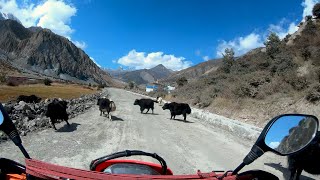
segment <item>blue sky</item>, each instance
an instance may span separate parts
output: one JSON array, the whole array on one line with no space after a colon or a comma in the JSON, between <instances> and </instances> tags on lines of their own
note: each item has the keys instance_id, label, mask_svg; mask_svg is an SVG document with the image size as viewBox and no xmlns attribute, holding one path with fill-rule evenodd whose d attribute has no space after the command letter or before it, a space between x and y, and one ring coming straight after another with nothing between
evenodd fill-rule
<instances>
[{"instance_id":1,"label":"blue sky","mask_svg":"<svg viewBox=\"0 0 320 180\"><path fill-rule=\"evenodd\" d=\"M253 48L261 46L270 31L275 31L281 38L297 29L296 25L301 21L303 16L309 14L316 0L263 0L257 1L253 0L233 1L197 0L79 0L45 0L41 1L19 0L0 0L0 12L13 13L27 27L34 25L48 28L59 34L68 38L81 48L100 65L107 68L115 68L122 67L135 69L150 68L160 63L174 70L180 70L207 60L220 57L226 47L232 47L238 56Z\"/></svg>"},{"instance_id":2,"label":"blue sky","mask_svg":"<svg viewBox=\"0 0 320 180\"><path fill-rule=\"evenodd\" d=\"M289 135L289 130L294 127L298 126L299 122L303 119L303 116L284 116L276 121L273 125L268 132L266 137L265 138L265 143L271 147L274 148L276 148L280 143L285 136Z\"/></svg>"}]
</instances>

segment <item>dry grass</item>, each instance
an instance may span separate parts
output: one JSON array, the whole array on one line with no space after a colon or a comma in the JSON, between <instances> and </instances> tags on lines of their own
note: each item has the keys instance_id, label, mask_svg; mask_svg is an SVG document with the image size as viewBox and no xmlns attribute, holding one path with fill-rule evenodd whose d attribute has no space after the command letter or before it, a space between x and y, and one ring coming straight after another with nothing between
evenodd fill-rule
<instances>
[{"instance_id":1,"label":"dry grass","mask_svg":"<svg viewBox=\"0 0 320 180\"><path fill-rule=\"evenodd\" d=\"M90 87L73 84L60 84L54 83L50 86L46 86L43 84L22 85L16 86L11 87L13 86L0 85L0 100L1 102L5 102L10 100L14 100L20 95L30 95L35 94L33 95L39 96L43 99L49 98L60 97L58 98L68 99L80 97L82 95L89 94L93 94L97 92L96 88L92 88Z\"/></svg>"},{"instance_id":2,"label":"dry grass","mask_svg":"<svg viewBox=\"0 0 320 180\"><path fill-rule=\"evenodd\" d=\"M253 99L249 98L229 99L217 97L210 106L211 107L205 108L211 112L244 122L250 124L260 127L264 127L269 120L278 115L286 113L305 113L310 114L319 115L319 112L315 113L315 109L319 110L318 104L313 104L307 103L303 96L299 93L288 95L279 93L269 96L262 100Z\"/></svg>"}]
</instances>

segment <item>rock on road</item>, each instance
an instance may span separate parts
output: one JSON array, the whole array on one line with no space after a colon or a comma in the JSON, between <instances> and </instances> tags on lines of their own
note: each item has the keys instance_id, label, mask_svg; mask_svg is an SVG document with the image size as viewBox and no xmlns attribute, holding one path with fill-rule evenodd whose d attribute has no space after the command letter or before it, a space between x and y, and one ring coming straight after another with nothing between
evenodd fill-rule
<instances>
[{"instance_id":1,"label":"rock on road","mask_svg":"<svg viewBox=\"0 0 320 180\"><path fill-rule=\"evenodd\" d=\"M113 114L113 121L109 121L106 117L101 116L97 106L92 108L85 113L78 116L70 120L71 127L67 127L65 122L56 125L58 130L48 129L30 134L22 138L24 145L31 157L56 164L78 168L88 169L91 160L111 153L128 149L133 150L141 150L149 152L155 152L166 160L168 166L173 170L174 174L195 174L198 169L204 172L215 170L231 170L237 167L251 148L251 144L242 139L235 137L230 133L213 127L197 119L187 116L187 122L176 120L170 120L169 110L164 111L158 104L155 104L154 114L141 114L138 106L133 105L134 100L142 97L126 91L113 88L106 89L110 94L111 99L116 103L117 109ZM285 167L287 167L285 157L277 156L271 153L267 153L250 165L244 170L259 169L267 171L276 175L281 179L287 179L288 175ZM12 142L8 141L0 144L0 157L8 158L19 161L23 163L23 156ZM157 162L148 157L131 157L136 159ZM302 179L315 179L317 178L308 174L304 174ZM177 118L182 120L183 116L177 116Z\"/></svg>"}]
</instances>

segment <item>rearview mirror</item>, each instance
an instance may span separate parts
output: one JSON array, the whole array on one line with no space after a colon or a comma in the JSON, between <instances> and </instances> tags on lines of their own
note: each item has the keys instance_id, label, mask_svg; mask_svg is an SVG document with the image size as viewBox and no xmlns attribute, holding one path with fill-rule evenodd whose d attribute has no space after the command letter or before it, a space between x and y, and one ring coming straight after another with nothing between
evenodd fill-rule
<instances>
[{"instance_id":1,"label":"rearview mirror","mask_svg":"<svg viewBox=\"0 0 320 180\"><path fill-rule=\"evenodd\" d=\"M267 132L264 139L265 145L271 149L271 151L275 152L281 155L286 155L294 153L304 148L312 141L316 134L318 129L317 119L313 116L303 115L286 115L278 118L271 126Z\"/></svg>"},{"instance_id":2,"label":"rearview mirror","mask_svg":"<svg viewBox=\"0 0 320 180\"><path fill-rule=\"evenodd\" d=\"M288 155L302 150L308 146L315 137L318 130L318 121L317 117L311 115L299 114L285 114L276 117L271 120L265 127L262 131L260 135L248 154L243 160L243 162L234 170L232 174L236 174L246 165L250 164L266 152L271 151L279 155Z\"/></svg>"},{"instance_id":3,"label":"rearview mirror","mask_svg":"<svg viewBox=\"0 0 320 180\"><path fill-rule=\"evenodd\" d=\"M3 123L4 119L2 112L1 110L0 112L0 125Z\"/></svg>"}]
</instances>

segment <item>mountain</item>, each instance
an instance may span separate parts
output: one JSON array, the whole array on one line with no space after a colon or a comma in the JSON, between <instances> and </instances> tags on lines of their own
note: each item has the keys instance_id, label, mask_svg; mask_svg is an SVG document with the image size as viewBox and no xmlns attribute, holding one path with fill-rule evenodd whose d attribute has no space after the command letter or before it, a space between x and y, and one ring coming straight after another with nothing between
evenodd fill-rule
<instances>
[{"instance_id":1,"label":"mountain","mask_svg":"<svg viewBox=\"0 0 320 180\"><path fill-rule=\"evenodd\" d=\"M107 68L103 69L110 74L113 78L120 79L121 75L127 72L133 71L131 70L124 70L124 69L120 67L121 68L115 69Z\"/></svg>"},{"instance_id":2,"label":"mountain","mask_svg":"<svg viewBox=\"0 0 320 180\"><path fill-rule=\"evenodd\" d=\"M161 82L164 82L173 83L178 79L182 77L184 77L190 80L191 79L196 79L203 76L207 75L208 73L216 71L221 64L222 60L220 59L216 59L214 60L210 60L196 65L183 70L172 73L171 75L166 78L161 80Z\"/></svg>"},{"instance_id":3,"label":"mountain","mask_svg":"<svg viewBox=\"0 0 320 180\"><path fill-rule=\"evenodd\" d=\"M6 19L14 20L21 24L22 24L20 20L12 14L10 13L4 13L0 12L0 20L8 20Z\"/></svg>"},{"instance_id":4,"label":"mountain","mask_svg":"<svg viewBox=\"0 0 320 180\"><path fill-rule=\"evenodd\" d=\"M174 72L174 71L171 70L166 68L164 65L160 64L150 69L149 70L151 74L152 74L155 79L160 79L168 77L168 76Z\"/></svg>"},{"instance_id":5,"label":"mountain","mask_svg":"<svg viewBox=\"0 0 320 180\"><path fill-rule=\"evenodd\" d=\"M31 26L33 27L29 27L28 29L33 32L36 33L34 32L38 32L44 29L41 27Z\"/></svg>"},{"instance_id":6,"label":"mountain","mask_svg":"<svg viewBox=\"0 0 320 180\"><path fill-rule=\"evenodd\" d=\"M29 73L39 73L46 76L67 80L88 83L101 83L112 84L112 79L110 75L98 67L89 57L84 51L78 48L70 41L68 39L58 35L47 29L40 28L36 27L26 28L16 21L12 20L2 20L0 23L0 56L1 60L10 63L13 67Z\"/></svg>"},{"instance_id":7,"label":"mountain","mask_svg":"<svg viewBox=\"0 0 320 180\"><path fill-rule=\"evenodd\" d=\"M108 71L113 77L123 81L126 82L134 81L137 84L145 84L154 82L160 79L168 77L169 75L173 73L173 71L169 69L167 69L164 65L160 64L150 69L146 69L130 71L120 69L118 70L108 70Z\"/></svg>"},{"instance_id":8,"label":"mountain","mask_svg":"<svg viewBox=\"0 0 320 180\"><path fill-rule=\"evenodd\" d=\"M11 66L8 62L4 61L1 60L1 56L0 59L0 76L3 76L5 74L15 75L19 75L20 74L19 70Z\"/></svg>"}]
</instances>

